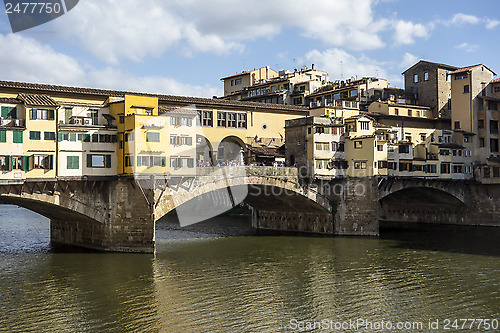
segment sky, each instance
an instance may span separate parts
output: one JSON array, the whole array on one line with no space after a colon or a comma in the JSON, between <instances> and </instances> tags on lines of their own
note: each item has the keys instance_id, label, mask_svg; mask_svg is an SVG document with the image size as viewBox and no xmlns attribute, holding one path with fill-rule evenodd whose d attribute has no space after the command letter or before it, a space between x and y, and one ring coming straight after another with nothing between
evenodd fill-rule
<instances>
[{"instance_id":1,"label":"sky","mask_svg":"<svg viewBox=\"0 0 500 333\"><path fill-rule=\"evenodd\" d=\"M13 34L3 7L0 16L0 80L5 80L202 97L222 96L223 86L220 78L246 70L268 66L277 71L284 69L292 70L315 64L317 69L327 71L331 81L354 77L373 76L386 78L393 87L403 87L403 71L421 59L462 67L482 63L500 74L500 1L496 0L418 0L155 0L81 0L75 8L59 18L35 28Z\"/></svg>"}]
</instances>

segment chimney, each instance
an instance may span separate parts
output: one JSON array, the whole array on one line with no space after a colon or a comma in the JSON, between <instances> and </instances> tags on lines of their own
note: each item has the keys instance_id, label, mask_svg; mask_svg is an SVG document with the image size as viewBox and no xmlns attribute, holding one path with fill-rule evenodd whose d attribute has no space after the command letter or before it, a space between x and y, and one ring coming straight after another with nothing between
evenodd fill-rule
<instances>
[{"instance_id":1,"label":"chimney","mask_svg":"<svg viewBox=\"0 0 500 333\"><path fill-rule=\"evenodd\" d=\"M312 70L315 70L315 64L312 64Z\"/></svg>"}]
</instances>

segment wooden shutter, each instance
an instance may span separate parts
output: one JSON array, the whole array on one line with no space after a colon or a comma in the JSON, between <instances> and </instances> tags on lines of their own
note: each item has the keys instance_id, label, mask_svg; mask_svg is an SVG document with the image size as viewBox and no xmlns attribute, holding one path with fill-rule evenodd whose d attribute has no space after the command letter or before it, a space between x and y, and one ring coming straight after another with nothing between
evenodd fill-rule
<instances>
[{"instance_id":1,"label":"wooden shutter","mask_svg":"<svg viewBox=\"0 0 500 333\"><path fill-rule=\"evenodd\" d=\"M48 112L48 120L54 120L55 118L55 113L54 109L49 109Z\"/></svg>"},{"instance_id":2,"label":"wooden shutter","mask_svg":"<svg viewBox=\"0 0 500 333\"><path fill-rule=\"evenodd\" d=\"M23 156L23 171L27 172L27 171L31 170L29 169L30 165L30 156Z\"/></svg>"},{"instance_id":3,"label":"wooden shutter","mask_svg":"<svg viewBox=\"0 0 500 333\"><path fill-rule=\"evenodd\" d=\"M32 108L31 117L31 119L37 119L37 110L36 108Z\"/></svg>"}]
</instances>

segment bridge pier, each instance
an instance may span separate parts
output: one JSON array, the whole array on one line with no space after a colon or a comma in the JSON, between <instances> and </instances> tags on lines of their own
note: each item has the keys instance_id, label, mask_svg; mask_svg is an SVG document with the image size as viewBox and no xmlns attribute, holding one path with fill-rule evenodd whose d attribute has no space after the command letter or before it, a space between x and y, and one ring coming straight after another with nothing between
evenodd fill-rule
<instances>
[{"instance_id":1,"label":"bridge pier","mask_svg":"<svg viewBox=\"0 0 500 333\"><path fill-rule=\"evenodd\" d=\"M108 202L104 221L99 222L85 217L68 219L51 218L51 242L55 244L63 244L104 251L125 252L153 253L155 244L155 226L152 205L146 198L152 200L152 191L138 188L138 184L128 179L118 179L107 184L107 189L101 193L101 197Z\"/></svg>"},{"instance_id":2,"label":"bridge pier","mask_svg":"<svg viewBox=\"0 0 500 333\"><path fill-rule=\"evenodd\" d=\"M337 211L335 215L335 234L347 236L379 236L378 201L378 190L377 179L373 177L364 177L362 178L346 178L342 180L342 192L331 199L338 201Z\"/></svg>"},{"instance_id":3,"label":"bridge pier","mask_svg":"<svg viewBox=\"0 0 500 333\"><path fill-rule=\"evenodd\" d=\"M252 226L258 230L264 230L280 232L287 232L310 233L318 234L333 235L333 226L332 215L328 213L312 212L277 211L259 210L253 210L252 219Z\"/></svg>"}]
</instances>

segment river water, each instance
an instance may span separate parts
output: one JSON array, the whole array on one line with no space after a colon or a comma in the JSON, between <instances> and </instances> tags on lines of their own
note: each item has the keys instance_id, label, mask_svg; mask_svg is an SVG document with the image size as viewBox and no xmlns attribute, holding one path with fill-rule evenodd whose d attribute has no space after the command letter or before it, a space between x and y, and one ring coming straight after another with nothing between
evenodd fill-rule
<instances>
[{"instance_id":1,"label":"river water","mask_svg":"<svg viewBox=\"0 0 500 333\"><path fill-rule=\"evenodd\" d=\"M311 332L315 331L370 332L376 331L413 332L495 332L500 318L500 229L434 228L426 231L384 232L380 239L258 236L242 236L237 233L249 233L247 218L218 218L213 227L186 230L176 227L173 221L164 221L158 226L156 255L55 251L49 246L49 223L47 219L15 206L0 205L0 332ZM469 321L465 326L471 330L456 329L464 322L452 322L456 319L489 319L490 329L477 321ZM231 237L214 237L226 233Z\"/></svg>"}]
</instances>

